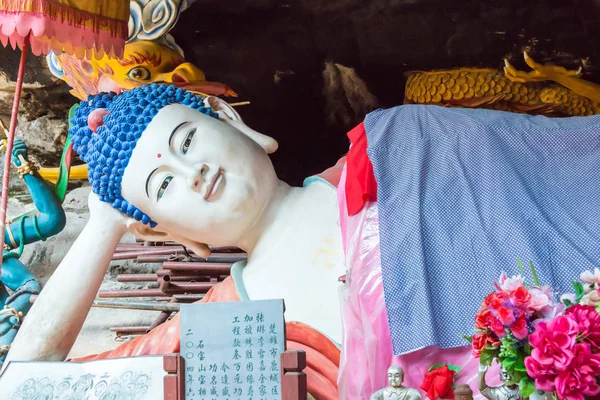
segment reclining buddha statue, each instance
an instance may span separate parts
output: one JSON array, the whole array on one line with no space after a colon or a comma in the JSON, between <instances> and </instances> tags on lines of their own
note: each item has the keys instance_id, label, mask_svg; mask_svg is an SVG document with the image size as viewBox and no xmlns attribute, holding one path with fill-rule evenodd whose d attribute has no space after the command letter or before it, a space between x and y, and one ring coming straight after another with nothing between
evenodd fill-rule
<instances>
[{"instance_id":1,"label":"reclining buddha statue","mask_svg":"<svg viewBox=\"0 0 600 400\"><path fill-rule=\"evenodd\" d=\"M324 175L307 179L303 188L291 187L278 179L268 155L278 148L276 140L250 129L231 106L217 97L201 98L179 87L152 84L118 94L99 94L80 104L71 121L70 134L76 151L89 167L89 181L93 189L89 199L90 220L37 299L12 346L7 360L63 360L67 358L101 284L117 244L127 231L147 240L175 240L204 258L211 253L207 244L218 246L237 246L248 253L247 262L233 265L230 278L214 287L202 301L235 301L283 298L286 304L287 348L306 351L308 360L308 384L310 393L320 399L337 399L337 379L342 331L341 309L338 297L339 277L345 273L335 186L338 167L328 170ZM85 359L179 352L179 320L177 316L147 334L106 353Z\"/></svg>"}]
</instances>

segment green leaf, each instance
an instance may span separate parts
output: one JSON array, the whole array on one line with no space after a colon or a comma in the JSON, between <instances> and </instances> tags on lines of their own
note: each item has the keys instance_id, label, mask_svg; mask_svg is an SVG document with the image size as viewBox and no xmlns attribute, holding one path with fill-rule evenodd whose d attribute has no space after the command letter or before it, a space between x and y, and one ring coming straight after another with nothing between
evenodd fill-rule
<instances>
[{"instance_id":1,"label":"green leaf","mask_svg":"<svg viewBox=\"0 0 600 400\"><path fill-rule=\"evenodd\" d=\"M517 258L517 263L520 274L524 279L524 272L521 260L519 259L521 258Z\"/></svg>"},{"instance_id":2,"label":"green leaf","mask_svg":"<svg viewBox=\"0 0 600 400\"><path fill-rule=\"evenodd\" d=\"M484 348L481 353L480 356L480 362L482 365L491 366L492 363L497 356L498 352L499 353L497 349L492 351L492 350Z\"/></svg>"},{"instance_id":3,"label":"green leaf","mask_svg":"<svg viewBox=\"0 0 600 400\"><path fill-rule=\"evenodd\" d=\"M435 364L429 368L428 371L429 372L433 371L434 370L442 367L447 364Z\"/></svg>"},{"instance_id":4,"label":"green leaf","mask_svg":"<svg viewBox=\"0 0 600 400\"><path fill-rule=\"evenodd\" d=\"M532 274L534 282L534 285L539 287L540 285L540 284L537 273L533 264L531 260L530 263L530 267Z\"/></svg>"},{"instance_id":5,"label":"green leaf","mask_svg":"<svg viewBox=\"0 0 600 400\"><path fill-rule=\"evenodd\" d=\"M492 362L493 362L494 358L493 354L486 352L482 352L480 356L480 363L483 365L487 366L491 366Z\"/></svg>"},{"instance_id":6,"label":"green leaf","mask_svg":"<svg viewBox=\"0 0 600 400\"><path fill-rule=\"evenodd\" d=\"M507 369L513 369L513 367L517 361L517 357L513 356L510 356L502 361L502 365Z\"/></svg>"},{"instance_id":7,"label":"green leaf","mask_svg":"<svg viewBox=\"0 0 600 400\"><path fill-rule=\"evenodd\" d=\"M576 298L575 303L578 304L585 293L585 290L583 284L580 282L573 282L573 285L575 290Z\"/></svg>"},{"instance_id":8,"label":"green leaf","mask_svg":"<svg viewBox=\"0 0 600 400\"><path fill-rule=\"evenodd\" d=\"M527 356L531 355L531 346L527 341L525 344L524 342L523 351L524 355ZM524 362L524 357L523 360Z\"/></svg>"},{"instance_id":9,"label":"green leaf","mask_svg":"<svg viewBox=\"0 0 600 400\"><path fill-rule=\"evenodd\" d=\"M524 362L524 357L519 357L516 362L514 366L514 370L520 372L526 372L526 368Z\"/></svg>"},{"instance_id":10,"label":"green leaf","mask_svg":"<svg viewBox=\"0 0 600 400\"><path fill-rule=\"evenodd\" d=\"M448 366L449 370L455 371L458 374L460 370L460 367L459 366L448 363Z\"/></svg>"},{"instance_id":11,"label":"green leaf","mask_svg":"<svg viewBox=\"0 0 600 400\"><path fill-rule=\"evenodd\" d=\"M468 341L468 342L472 344L472 337L470 336L465 335L461 335L462 337L463 338Z\"/></svg>"},{"instance_id":12,"label":"green leaf","mask_svg":"<svg viewBox=\"0 0 600 400\"><path fill-rule=\"evenodd\" d=\"M528 377L524 377L520 380L519 385L519 390L523 398L527 398L532 395L535 391L535 387L534 383L532 379Z\"/></svg>"},{"instance_id":13,"label":"green leaf","mask_svg":"<svg viewBox=\"0 0 600 400\"><path fill-rule=\"evenodd\" d=\"M573 306L573 304L569 299L565 299L564 298L563 303L567 308Z\"/></svg>"}]
</instances>

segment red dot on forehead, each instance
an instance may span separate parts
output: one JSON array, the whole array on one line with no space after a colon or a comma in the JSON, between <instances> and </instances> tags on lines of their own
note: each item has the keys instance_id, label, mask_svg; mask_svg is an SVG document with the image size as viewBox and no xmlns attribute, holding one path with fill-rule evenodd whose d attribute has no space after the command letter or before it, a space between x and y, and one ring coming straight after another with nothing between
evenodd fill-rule
<instances>
[{"instance_id":1,"label":"red dot on forehead","mask_svg":"<svg viewBox=\"0 0 600 400\"><path fill-rule=\"evenodd\" d=\"M157 158L161 158L162 155L159 153L158 155L157 153Z\"/></svg>"}]
</instances>

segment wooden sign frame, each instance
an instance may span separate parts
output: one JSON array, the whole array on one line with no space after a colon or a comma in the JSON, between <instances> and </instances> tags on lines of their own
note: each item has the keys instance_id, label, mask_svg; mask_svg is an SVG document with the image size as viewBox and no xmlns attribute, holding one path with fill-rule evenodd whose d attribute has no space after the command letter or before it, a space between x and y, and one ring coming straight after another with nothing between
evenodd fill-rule
<instances>
[{"instance_id":1,"label":"wooden sign frame","mask_svg":"<svg viewBox=\"0 0 600 400\"><path fill-rule=\"evenodd\" d=\"M307 376L303 371L306 367L306 353L303 351L285 351L281 356L281 368L282 400L307 400ZM163 366L164 370L167 374L164 378L164 400L185 400L185 378L184 359L178 354L171 355L165 355L163 359Z\"/></svg>"}]
</instances>

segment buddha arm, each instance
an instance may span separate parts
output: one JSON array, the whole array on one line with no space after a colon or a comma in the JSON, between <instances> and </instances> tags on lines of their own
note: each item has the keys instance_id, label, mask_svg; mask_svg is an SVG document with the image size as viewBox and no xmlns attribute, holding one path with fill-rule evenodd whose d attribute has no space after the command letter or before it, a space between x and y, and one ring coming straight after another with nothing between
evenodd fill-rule
<instances>
[{"instance_id":1,"label":"buddha arm","mask_svg":"<svg viewBox=\"0 0 600 400\"><path fill-rule=\"evenodd\" d=\"M479 366L478 379L478 388L480 392L481 392L483 396L488 389L488 388L485 377L488 369L487 366L481 365Z\"/></svg>"},{"instance_id":2,"label":"buddha arm","mask_svg":"<svg viewBox=\"0 0 600 400\"><path fill-rule=\"evenodd\" d=\"M51 189L41 177L35 171L34 174L25 174L24 179L33 201L39 212L38 216L25 217L23 235L25 244L33 243L39 240L44 239L57 234L64 229L66 221L65 214L60 201ZM21 238L20 233L20 221L14 221L5 231L5 243L12 248L16 248L20 243Z\"/></svg>"},{"instance_id":3,"label":"buddha arm","mask_svg":"<svg viewBox=\"0 0 600 400\"><path fill-rule=\"evenodd\" d=\"M108 267L115 249L121 237L126 231L125 219L108 204L100 202L96 195L91 195L89 203L90 209L90 219L81 233L42 291L23 323L9 353L7 360L64 360L68 355L82 327Z\"/></svg>"}]
</instances>

